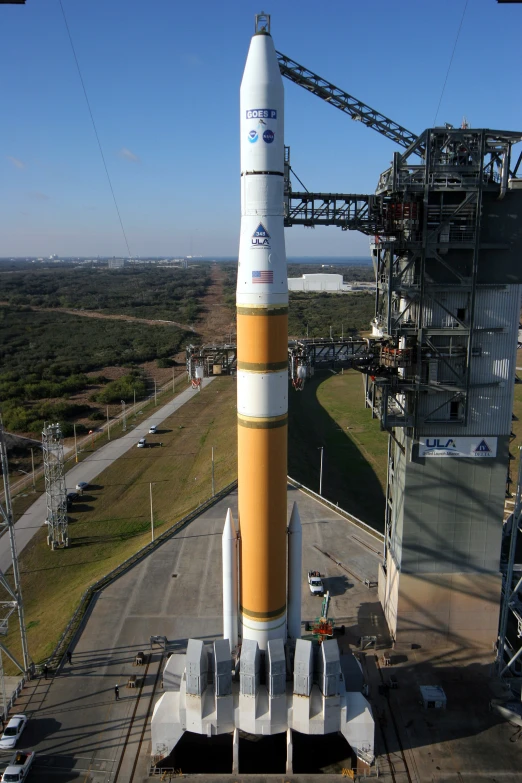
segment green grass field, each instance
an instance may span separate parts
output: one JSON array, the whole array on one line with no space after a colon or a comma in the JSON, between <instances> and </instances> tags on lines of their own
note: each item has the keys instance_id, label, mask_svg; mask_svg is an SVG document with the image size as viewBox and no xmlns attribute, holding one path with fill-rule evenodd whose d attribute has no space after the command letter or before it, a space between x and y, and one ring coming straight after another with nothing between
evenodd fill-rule
<instances>
[{"instance_id":1,"label":"green grass field","mask_svg":"<svg viewBox=\"0 0 522 783\"><path fill-rule=\"evenodd\" d=\"M229 378L217 379L193 398L159 428L157 436L148 438L164 445L143 449L132 449L99 476L70 514L70 548L52 552L46 544L46 528L42 528L19 556L29 648L33 660L40 661L51 653L85 589L151 540L149 486L152 481L155 530L159 533L176 522L211 495L211 446L215 447L215 481L217 490L234 480L237 475L236 413L235 384ZM20 656L17 624L13 622L6 642L16 655Z\"/></svg>"}]
</instances>

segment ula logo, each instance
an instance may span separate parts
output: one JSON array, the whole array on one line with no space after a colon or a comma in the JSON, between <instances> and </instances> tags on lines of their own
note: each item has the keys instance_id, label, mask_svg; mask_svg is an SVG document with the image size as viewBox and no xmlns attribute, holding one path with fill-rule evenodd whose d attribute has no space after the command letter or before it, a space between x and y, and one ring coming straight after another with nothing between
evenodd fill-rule
<instances>
[{"instance_id":1,"label":"ula logo","mask_svg":"<svg viewBox=\"0 0 522 783\"><path fill-rule=\"evenodd\" d=\"M251 247L256 248L270 248L270 236L265 228L261 222L258 227L252 236L251 243Z\"/></svg>"},{"instance_id":2,"label":"ula logo","mask_svg":"<svg viewBox=\"0 0 522 783\"><path fill-rule=\"evenodd\" d=\"M485 440L483 439L475 449L474 451L476 455L488 455L492 452L489 446Z\"/></svg>"},{"instance_id":3,"label":"ula logo","mask_svg":"<svg viewBox=\"0 0 522 783\"><path fill-rule=\"evenodd\" d=\"M426 447L432 449L447 449L451 448L456 449L456 445L454 439L450 439L426 438Z\"/></svg>"}]
</instances>

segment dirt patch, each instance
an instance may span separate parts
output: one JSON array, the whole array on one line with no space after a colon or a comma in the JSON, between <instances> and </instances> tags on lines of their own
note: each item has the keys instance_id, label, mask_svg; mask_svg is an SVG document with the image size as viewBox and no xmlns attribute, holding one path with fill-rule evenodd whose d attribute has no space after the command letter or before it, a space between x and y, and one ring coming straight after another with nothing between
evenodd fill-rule
<instances>
[{"instance_id":1,"label":"dirt patch","mask_svg":"<svg viewBox=\"0 0 522 783\"><path fill-rule=\"evenodd\" d=\"M212 281L202 301L203 314L196 324L197 330L206 342L227 342L235 338L236 330L235 319L229 308L223 304L224 294L223 288L225 277L223 270L217 262L211 266L211 277Z\"/></svg>"},{"instance_id":2,"label":"dirt patch","mask_svg":"<svg viewBox=\"0 0 522 783\"><path fill-rule=\"evenodd\" d=\"M99 319L135 322L153 326L157 325L164 326L174 326L184 331L196 333L196 331L192 325L184 324L172 320L150 319L146 319L123 314L115 314L103 313L96 311L76 309L70 309L57 307L51 308L39 307L28 305L29 310L44 312L56 312L68 314L75 316ZM0 301L0 305L4 305L9 306L9 302Z\"/></svg>"}]
</instances>

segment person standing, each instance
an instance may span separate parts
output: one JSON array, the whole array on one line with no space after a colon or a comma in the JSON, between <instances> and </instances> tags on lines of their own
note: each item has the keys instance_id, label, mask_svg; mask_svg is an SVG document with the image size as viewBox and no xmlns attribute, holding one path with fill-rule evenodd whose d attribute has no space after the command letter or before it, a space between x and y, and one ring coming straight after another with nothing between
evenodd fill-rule
<instances>
[{"instance_id":1,"label":"person standing","mask_svg":"<svg viewBox=\"0 0 522 783\"><path fill-rule=\"evenodd\" d=\"M114 690L115 696L115 700L119 700L119 686L117 685L116 684Z\"/></svg>"},{"instance_id":2,"label":"person standing","mask_svg":"<svg viewBox=\"0 0 522 783\"><path fill-rule=\"evenodd\" d=\"M43 669L45 681L46 680L48 679L48 667L47 663L45 663Z\"/></svg>"},{"instance_id":3,"label":"person standing","mask_svg":"<svg viewBox=\"0 0 522 783\"><path fill-rule=\"evenodd\" d=\"M72 665L72 654L70 650L68 650L66 656L67 656L67 660L70 665Z\"/></svg>"}]
</instances>

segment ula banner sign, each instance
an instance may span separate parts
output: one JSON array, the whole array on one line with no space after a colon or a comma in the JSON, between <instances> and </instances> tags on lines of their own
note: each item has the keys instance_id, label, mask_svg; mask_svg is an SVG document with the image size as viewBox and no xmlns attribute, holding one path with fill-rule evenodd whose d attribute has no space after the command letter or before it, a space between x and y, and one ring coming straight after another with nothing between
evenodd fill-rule
<instances>
[{"instance_id":1,"label":"ula banner sign","mask_svg":"<svg viewBox=\"0 0 522 783\"><path fill-rule=\"evenodd\" d=\"M460 437L440 436L438 437L428 437L419 439L419 457L449 457L472 458L493 458L497 456L497 437Z\"/></svg>"}]
</instances>

